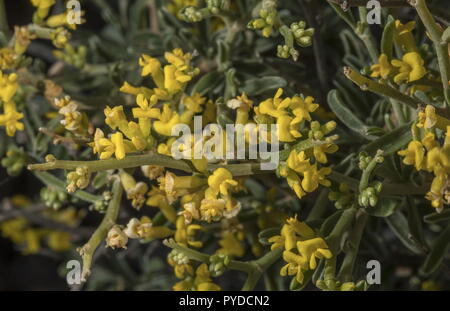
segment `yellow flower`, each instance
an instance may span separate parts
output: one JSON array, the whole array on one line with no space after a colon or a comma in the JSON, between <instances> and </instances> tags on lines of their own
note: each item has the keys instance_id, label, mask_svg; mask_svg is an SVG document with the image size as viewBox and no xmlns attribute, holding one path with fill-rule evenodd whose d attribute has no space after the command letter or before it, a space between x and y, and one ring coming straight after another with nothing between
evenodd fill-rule
<instances>
[{"instance_id":1,"label":"yellow flower","mask_svg":"<svg viewBox=\"0 0 450 311\"><path fill-rule=\"evenodd\" d=\"M63 27L63 26L73 30L75 30L77 26L77 23L69 23L68 14L72 12L68 11L67 11L63 13L50 16L46 21L47 26L52 28ZM84 15L85 11L80 11L80 15ZM82 18L79 22L83 23L86 21Z\"/></svg>"},{"instance_id":2,"label":"yellow flower","mask_svg":"<svg viewBox=\"0 0 450 311\"><path fill-rule=\"evenodd\" d=\"M17 130L22 131L24 128L24 124L18 121L23 118L23 114L18 112L16 109L15 103L11 101L9 102L4 103L4 114L0 114L0 126L5 126L7 135L13 137L16 131Z\"/></svg>"},{"instance_id":3,"label":"yellow flower","mask_svg":"<svg viewBox=\"0 0 450 311\"><path fill-rule=\"evenodd\" d=\"M304 177L301 184L303 189L307 192L311 192L317 189L319 184L319 183L327 187L331 186L331 181L327 180L325 176L331 173L331 168L327 167L322 167L321 169L317 170L317 164L313 164L315 165L310 166L310 168L303 172L303 177Z\"/></svg>"},{"instance_id":4,"label":"yellow flower","mask_svg":"<svg viewBox=\"0 0 450 311\"><path fill-rule=\"evenodd\" d=\"M201 202L204 197L204 191L198 191L196 192L187 194L182 197L180 203L183 208L184 209L177 214L184 216L186 223L187 224L191 223L193 219L198 220L200 220L201 215L200 214L200 208Z\"/></svg>"},{"instance_id":5,"label":"yellow flower","mask_svg":"<svg viewBox=\"0 0 450 311\"><path fill-rule=\"evenodd\" d=\"M31 40L36 39L36 35L31 34L28 30L28 27L25 26L21 27L15 26L14 29L14 35L15 39L14 44L14 51L18 54L24 54L31 42Z\"/></svg>"},{"instance_id":6,"label":"yellow flower","mask_svg":"<svg viewBox=\"0 0 450 311\"><path fill-rule=\"evenodd\" d=\"M302 222L297 219L297 215L294 217L292 217L286 220L287 224L292 228L293 228L294 232L298 235L301 240L313 238L315 234L314 233L313 229L312 229L304 222Z\"/></svg>"},{"instance_id":7,"label":"yellow flower","mask_svg":"<svg viewBox=\"0 0 450 311\"><path fill-rule=\"evenodd\" d=\"M165 52L164 56L167 61L172 65L173 65L178 69L183 71L189 69L191 58L192 60L192 55L189 53L183 53L182 49L178 48L177 48L170 52Z\"/></svg>"},{"instance_id":8,"label":"yellow flower","mask_svg":"<svg viewBox=\"0 0 450 311\"><path fill-rule=\"evenodd\" d=\"M424 146L427 151L429 151L435 148L435 147L439 147L439 142L436 140L435 135L435 134L429 131L427 131L421 141L422 145Z\"/></svg>"},{"instance_id":9,"label":"yellow flower","mask_svg":"<svg viewBox=\"0 0 450 311\"><path fill-rule=\"evenodd\" d=\"M123 133L117 132L111 135L110 139L104 138L103 132L99 129L97 129L94 138L94 142L90 144L93 149L94 154L98 152L100 159L108 159L114 154L117 159L121 159L125 157L125 154L134 150L134 147L131 142L123 139Z\"/></svg>"},{"instance_id":10,"label":"yellow flower","mask_svg":"<svg viewBox=\"0 0 450 311\"><path fill-rule=\"evenodd\" d=\"M127 199L132 200L132 206L138 210L142 207L146 200L146 196L148 189L148 185L143 182L136 182L133 176L125 172L120 172L120 178L121 182L127 194Z\"/></svg>"},{"instance_id":11,"label":"yellow flower","mask_svg":"<svg viewBox=\"0 0 450 311\"><path fill-rule=\"evenodd\" d=\"M127 235L128 238L135 239L139 238L148 240L151 239L159 239L166 238L174 234L174 232L168 228L164 226L153 226L151 219L143 215L139 221L137 218L132 218L128 223L126 228L123 232Z\"/></svg>"},{"instance_id":12,"label":"yellow flower","mask_svg":"<svg viewBox=\"0 0 450 311\"><path fill-rule=\"evenodd\" d=\"M231 232L225 232L223 236L219 241L219 246L220 244L221 248L217 250L217 253L231 256L241 257L245 254L245 250L244 246L241 241L237 238L236 234Z\"/></svg>"},{"instance_id":13,"label":"yellow flower","mask_svg":"<svg viewBox=\"0 0 450 311\"><path fill-rule=\"evenodd\" d=\"M410 52L416 52L417 48L412 32L415 28L415 22L411 21L405 24L402 24L400 20L396 20L395 23L395 27L394 38L395 40L405 51Z\"/></svg>"},{"instance_id":14,"label":"yellow flower","mask_svg":"<svg viewBox=\"0 0 450 311\"><path fill-rule=\"evenodd\" d=\"M150 118L154 119L159 118L160 114L160 110L152 107L156 105L158 98L154 95L150 97L150 101L147 100L143 94L138 94L136 100L136 102L139 108L133 108L132 111L134 117L137 118Z\"/></svg>"},{"instance_id":15,"label":"yellow flower","mask_svg":"<svg viewBox=\"0 0 450 311\"><path fill-rule=\"evenodd\" d=\"M195 240L195 236L199 230L204 230L201 225L195 224L186 224L183 216L179 216L176 221L176 230L174 238L176 242L185 247L191 246L197 248L203 247L203 242Z\"/></svg>"},{"instance_id":16,"label":"yellow flower","mask_svg":"<svg viewBox=\"0 0 450 311\"><path fill-rule=\"evenodd\" d=\"M157 179L160 184L160 190L163 190L168 196L172 196L177 194L186 190L190 190L195 189L201 187L206 184L206 180L197 176L177 176L170 172L166 172L166 175Z\"/></svg>"},{"instance_id":17,"label":"yellow flower","mask_svg":"<svg viewBox=\"0 0 450 311\"><path fill-rule=\"evenodd\" d=\"M16 61L17 57L16 53L10 48L8 47L4 47L6 48L0 48L0 70L11 69L15 66Z\"/></svg>"},{"instance_id":18,"label":"yellow flower","mask_svg":"<svg viewBox=\"0 0 450 311\"><path fill-rule=\"evenodd\" d=\"M271 237L268 241L272 244L271 249L283 248L288 251L289 251L296 247L297 240L303 240L312 238L315 236L314 232L306 223L298 221L296 215L295 217L287 219L287 223L283 226L279 235Z\"/></svg>"},{"instance_id":19,"label":"yellow flower","mask_svg":"<svg viewBox=\"0 0 450 311\"><path fill-rule=\"evenodd\" d=\"M10 102L14 95L15 95L18 88L18 77L16 73L6 74L1 71L0 72L0 99L4 102Z\"/></svg>"},{"instance_id":20,"label":"yellow flower","mask_svg":"<svg viewBox=\"0 0 450 311\"><path fill-rule=\"evenodd\" d=\"M70 103L66 105L59 110L59 114L63 115L64 119L60 121L62 125L64 125L65 128L70 131L76 131L80 129L82 125L83 117L83 116L78 110L77 112L78 105L74 102L70 102Z\"/></svg>"},{"instance_id":21,"label":"yellow flower","mask_svg":"<svg viewBox=\"0 0 450 311\"><path fill-rule=\"evenodd\" d=\"M182 71L178 70L176 66L172 65L166 65L164 68L164 87L167 89L169 93L174 94L181 91L188 81L189 81L193 78L191 76L186 74Z\"/></svg>"},{"instance_id":22,"label":"yellow flower","mask_svg":"<svg viewBox=\"0 0 450 311\"><path fill-rule=\"evenodd\" d=\"M249 111L251 110L253 103L247 96L246 93L242 93L242 95L228 101L227 104L228 107L236 110L236 124L247 124L249 116Z\"/></svg>"},{"instance_id":23,"label":"yellow flower","mask_svg":"<svg viewBox=\"0 0 450 311\"><path fill-rule=\"evenodd\" d=\"M149 165L143 165L145 166L141 166L141 170L144 175L145 176L151 180L154 180L158 178L159 177L164 175L164 168L163 166Z\"/></svg>"},{"instance_id":24,"label":"yellow flower","mask_svg":"<svg viewBox=\"0 0 450 311\"><path fill-rule=\"evenodd\" d=\"M425 109L426 110L420 110L418 113L418 121L417 126L420 128L430 129L434 127L436 125L437 121L437 117L436 112L434 107L430 105L427 105Z\"/></svg>"},{"instance_id":25,"label":"yellow flower","mask_svg":"<svg viewBox=\"0 0 450 311\"><path fill-rule=\"evenodd\" d=\"M55 4L56 0L31 0L32 5L36 7L37 9L36 13L35 13L39 20L41 20L47 17L49 13L50 8Z\"/></svg>"},{"instance_id":26,"label":"yellow flower","mask_svg":"<svg viewBox=\"0 0 450 311\"><path fill-rule=\"evenodd\" d=\"M196 270L195 274L195 278L188 278L183 281L177 283L173 286L173 290L178 291L187 291L191 290L202 291L219 291L221 288L212 281L208 267L204 262Z\"/></svg>"},{"instance_id":27,"label":"yellow flower","mask_svg":"<svg viewBox=\"0 0 450 311\"><path fill-rule=\"evenodd\" d=\"M298 129L301 122L301 118L299 117L293 118L289 116L285 115L284 115L277 118L277 123L278 137L280 141L285 142L292 142L296 140L296 138L298 138L302 136Z\"/></svg>"},{"instance_id":28,"label":"yellow flower","mask_svg":"<svg viewBox=\"0 0 450 311\"><path fill-rule=\"evenodd\" d=\"M393 69L389 62L387 55L383 53L383 54L380 55L378 60L378 64L373 65L371 66L371 70L372 72L370 76L376 78L380 77L383 79L387 79Z\"/></svg>"},{"instance_id":29,"label":"yellow flower","mask_svg":"<svg viewBox=\"0 0 450 311\"><path fill-rule=\"evenodd\" d=\"M424 168L425 150L422 144L418 141L411 141L408 145L407 149L405 150L398 151L399 155L404 157L403 162L404 163L408 165L414 165L416 169L416 170L420 170Z\"/></svg>"},{"instance_id":30,"label":"yellow flower","mask_svg":"<svg viewBox=\"0 0 450 311\"><path fill-rule=\"evenodd\" d=\"M302 189L301 185L301 181L300 177L294 172L295 171L289 170L286 176L283 177L286 177L289 187L294 190L298 198L301 198L306 194L304 190Z\"/></svg>"},{"instance_id":31,"label":"yellow flower","mask_svg":"<svg viewBox=\"0 0 450 311\"><path fill-rule=\"evenodd\" d=\"M442 212L445 204L450 204L450 184L449 179L447 174L441 172L434 177L430 190L427 194L425 198L432 202L431 203L432 207L434 207L438 213Z\"/></svg>"},{"instance_id":32,"label":"yellow flower","mask_svg":"<svg viewBox=\"0 0 450 311\"><path fill-rule=\"evenodd\" d=\"M106 241L106 245L114 249L117 248L127 248L126 245L128 241L128 237L127 236L118 225L114 225L108 232L107 234Z\"/></svg>"},{"instance_id":33,"label":"yellow flower","mask_svg":"<svg viewBox=\"0 0 450 311\"><path fill-rule=\"evenodd\" d=\"M402 60L397 60L395 59L391 61L392 65L399 68L399 73L394 77L394 81L398 84L405 82L412 82L421 79L428 72L424 66L424 62L422 58L419 53L415 52L410 52L403 56Z\"/></svg>"},{"instance_id":34,"label":"yellow flower","mask_svg":"<svg viewBox=\"0 0 450 311\"><path fill-rule=\"evenodd\" d=\"M135 87L131 85L127 82L124 82L124 83L120 89L121 92L137 96L137 95L142 94L148 99L155 93L154 91L148 88L144 87Z\"/></svg>"},{"instance_id":35,"label":"yellow flower","mask_svg":"<svg viewBox=\"0 0 450 311\"><path fill-rule=\"evenodd\" d=\"M182 99L182 104L185 108L185 110L182 114L180 118L181 122L187 124L191 122L193 116L197 113L203 112L202 111L202 107L205 103L206 102L206 98L201 96L201 94L197 93L196 93L191 96L184 96Z\"/></svg>"},{"instance_id":36,"label":"yellow flower","mask_svg":"<svg viewBox=\"0 0 450 311\"><path fill-rule=\"evenodd\" d=\"M201 219L208 222L215 221L217 221L221 219L226 206L226 201L223 199L210 198L206 198L201 201L200 209Z\"/></svg>"},{"instance_id":37,"label":"yellow flower","mask_svg":"<svg viewBox=\"0 0 450 311\"><path fill-rule=\"evenodd\" d=\"M172 129L175 125L180 123L180 118L178 114L178 113L171 109L169 105L165 104L161 113L160 114L159 120L155 121L153 124L155 131L162 135L169 136L171 136L172 132Z\"/></svg>"},{"instance_id":38,"label":"yellow flower","mask_svg":"<svg viewBox=\"0 0 450 311\"><path fill-rule=\"evenodd\" d=\"M216 198L219 193L226 196L230 194L228 193L233 190L233 188L237 186L238 182L234 180L232 175L227 169L223 168L219 168L214 171L212 175L208 177L208 183L209 187L205 193L207 198Z\"/></svg>"},{"instance_id":39,"label":"yellow flower","mask_svg":"<svg viewBox=\"0 0 450 311\"><path fill-rule=\"evenodd\" d=\"M259 113L264 114L270 115L271 116L277 118L286 114L287 114L286 110L284 110L290 106L291 100L290 98L281 99L281 95L283 94L283 91L280 87L273 98L267 99L261 103L260 102L259 109Z\"/></svg>"},{"instance_id":40,"label":"yellow flower","mask_svg":"<svg viewBox=\"0 0 450 311\"><path fill-rule=\"evenodd\" d=\"M161 87L163 84L161 68L161 64L158 59L157 59L145 54L143 54L140 58L139 60L139 64L142 68L141 76L146 76L151 75L158 87Z\"/></svg>"},{"instance_id":41,"label":"yellow flower","mask_svg":"<svg viewBox=\"0 0 450 311\"><path fill-rule=\"evenodd\" d=\"M316 259L320 259L324 258L329 259L333 256L327 245L325 241L321 237L311 239L297 242L297 248L299 253L309 264L309 268L313 270L317 267L317 263Z\"/></svg>"},{"instance_id":42,"label":"yellow flower","mask_svg":"<svg viewBox=\"0 0 450 311\"><path fill-rule=\"evenodd\" d=\"M50 39L52 40L53 45L57 48L61 49L67 47L71 34L63 27L59 27L54 30L50 35Z\"/></svg>"},{"instance_id":43,"label":"yellow flower","mask_svg":"<svg viewBox=\"0 0 450 311\"><path fill-rule=\"evenodd\" d=\"M325 154L330 154L334 153L339 149L338 146L332 143L327 143L319 145L313 147L313 153L315 158L317 162L322 163L326 163L328 162L327 155Z\"/></svg>"},{"instance_id":44,"label":"yellow flower","mask_svg":"<svg viewBox=\"0 0 450 311\"><path fill-rule=\"evenodd\" d=\"M304 99L303 99L299 96L294 96L291 101L290 106L294 115L299 119L298 123L299 122L306 120L311 122L311 118L310 113L314 112L319 106L319 105L314 103L314 98L310 96L309 96Z\"/></svg>"},{"instance_id":45,"label":"yellow flower","mask_svg":"<svg viewBox=\"0 0 450 311\"><path fill-rule=\"evenodd\" d=\"M287 162L288 167L298 173L302 173L307 170L310 166L310 163L304 151L300 151L298 154L295 150L292 150L289 155Z\"/></svg>"},{"instance_id":46,"label":"yellow flower","mask_svg":"<svg viewBox=\"0 0 450 311\"><path fill-rule=\"evenodd\" d=\"M108 105L104 110L105 118L105 123L108 124L114 131L117 127L121 130L125 128L127 128L128 122L126 118L125 114L123 110L123 106L119 105L121 106L116 106L112 108L111 109Z\"/></svg>"},{"instance_id":47,"label":"yellow flower","mask_svg":"<svg viewBox=\"0 0 450 311\"><path fill-rule=\"evenodd\" d=\"M152 187L152 190L148 193L149 197L146 203L147 205L159 208L163 214L169 221L174 223L177 219L177 214L173 206L170 205L167 197L164 192L156 187Z\"/></svg>"},{"instance_id":48,"label":"yellow flower","mask_svg":"<svg viewBox=\"0 0 450 311\"><path fill-rule=\"evenodd\" d=\"M300 255L294 253L290 251L283 251L283 260L287 262L287 264L281 268L280 273L281 276L291 276L295 275L296 281L302 285L304 278L304 271L308 270L308 266L307 259Z\"/></svg>"}]
</instances>

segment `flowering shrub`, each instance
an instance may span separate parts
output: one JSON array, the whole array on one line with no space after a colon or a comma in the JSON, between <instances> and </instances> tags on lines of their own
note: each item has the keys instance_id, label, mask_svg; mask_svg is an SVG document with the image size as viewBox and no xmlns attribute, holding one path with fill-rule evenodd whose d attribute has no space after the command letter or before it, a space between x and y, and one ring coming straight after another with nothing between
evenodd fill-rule
<instances>
[{"instance_id":1,"label":"flowering shrub","mask_svg":"<svg viewBox=\"0 0 450 311\"><path fill-rule=\"evenodd\" d=\"M189 290L254 289L283 290L447 289L450 281L447 271L450 230L450 33L446 1L407 0L394 2L379 0L381 24L369 25L370 9L359 1L191 0L80 1L81 11L70 1L30 0L34 12L26 25L15 25L0 0L0 153L2 165L0 231L23 255L52 254L63 263L72 259L81 261L80 284L88 289L158 289ZM382 282L374 284L368 276L367 261L379 261ZM9 186L19 180L26 180L33 188Z\"/></svg>"}]
</instances>

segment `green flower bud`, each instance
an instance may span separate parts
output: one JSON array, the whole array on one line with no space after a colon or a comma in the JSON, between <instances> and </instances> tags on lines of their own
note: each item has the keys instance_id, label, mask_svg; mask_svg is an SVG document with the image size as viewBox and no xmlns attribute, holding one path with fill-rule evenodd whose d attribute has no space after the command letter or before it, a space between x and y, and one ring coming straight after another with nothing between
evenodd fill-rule
<instances>
[{"instance_id":1,"label":"green flower bud","mask_svg":"<svg viewBox=\"0 0 450 311\"><path fill-rule=\"evenodd\" d=\"M18 176L22 171L27 161L27 157L23 150L15 147L9 149L6 154L6 157L1 160L1 164L6 170L8 174L9 175L15 177L13 176Z\"/></svg>"}]
</instances>

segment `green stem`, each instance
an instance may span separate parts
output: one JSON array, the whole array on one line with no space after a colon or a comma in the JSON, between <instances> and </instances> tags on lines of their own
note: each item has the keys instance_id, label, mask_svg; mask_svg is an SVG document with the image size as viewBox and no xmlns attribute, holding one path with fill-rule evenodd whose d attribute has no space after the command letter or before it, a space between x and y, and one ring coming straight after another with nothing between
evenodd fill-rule
<instances>
[{"instance_id":1,"label":"green stem","mask_svg":"<svg viewBox=\"0 0 450 311\"><path fill-rule=\"evenodd\" d=\"M343 212L339 220L330 234L326 238L327 243L333 256L336 256L340 249L340 244L342 237L354 221L357 210L356 208L349 208Z\"/></svg>"},{"instance_id":2,"label":"green stem","mask_svg":"<svg viewBox=\"0 0 450 311\"><path fill-rule=\"evenodd\" d=\"M209 255L200 252L190 248L181 245L177 243L176 243L174 239L167 239L163 241L164 245L173 249L177 250L182 253L190 259L193 260L208 264L209 262Z\"/></svg>"},{"instance_id":3,"label":"green stem","mask_svg":"<svg viewBox=\"0 0 450 311\"><path fill-rule=\"evenodd\" d=\"M378 163L378 158L383 155L381 154L384 153L380 150L378 150L377 153L369 163L365 169L363 170L362 175L359 186L359 192L361 192L365 190L369 185L370 176Z\"/></svg>"},{"instance_id":4,"label":"green stem","mask_svg":"<svg viewBox=\"0 0 450 311\"><path fill-rule=\"evenodd\" d=\"M310 221L320 219L326 211L328 206L329 201L328 198L329 189L325 188L320 193L314 205L308 215L306 219L306 221Z\"/></svg>"},{"instance_id":5,"label":"green stem","mask_svg":"<svg viewBox=\"0 0 450 311\"><path fill-rule=\"evenodd\" d=\"M429 34L433 42L437 55L438 61L444 92L445 98L448 106L450 107L450 88L449 84L450 78L450 61L448 53L448 44L441 41L442 32L438 26L427 6L425 0L408 0L411 5L415 8L418 14Z\"/></svg>"},{"instance_id":6,"label":"green stem","mask_svg":"<svg viewBox=\"0 0 450 311\"><path fill-rule=\"evenodd\" d=\"M50 174L45 172L36 171L32 173L47 186L57 189L61 191L67 192L65 188L65 182ZM94 204L104 199L100 196L97 196L81 190L78 190L73 193L68 193L71 195L81 200Z\"/></svg>"},{"instance_id":7,"label":"green stem","mask_svg":"<svg viewBox=\"0 0 450 311\"><path fill-rule=\"evenodd\" d=\"M349 67L344 67L344 72L345 76L359 86L362 90L366 91L370 91L376 94L397 100L399 102L409 106L415 109L420 105L420 101L416 99L403 94L397 90L385 84L381 84L375 81L363 76L358 72Z\"/></svg>"},{"instance_id":8,"label":"green stem","mask_svg":"<svg viewBox=\"0 0 450 311\"><path fill-rule=\"evenodd\" d=\"M175 159L171 157L152 152L142 155L128 156L122 159L113 159L86 161L77 161L57 160L39 164L32 164L28 165L28 170L48 170L59 169L74 170L79 167L87 167L90 172L138 167L146 165L153 165L166 167L181 170L187 172L193 172L196 170L186 161L175 160ZM257 174L263 174L271 171L266 170L262 170L259 163L240 163L238 164L231 164L227 165L213 164L208 165L208 170L211 171L221 167L225 167L235 176L243 176Z\"/></svg>"},{"instance_id":9,"label":"green stem","mask_svg":"<svg viewBox=\"0 0 450 311\"><path fill-rule=\"evenodd\" d=\"M346 254L342 264L340 270L338 278L341 282L348 282L352 281L353 270L357 255L360 243L369 215L363 210L359 210L356 216L355 225L349 237L348 243L350 248Z\"/></svg>"},{"instance_id":10,"label":"green stem","mask_svg":"<svg viewBox=\"0 0 450 311\"><path fill-rule=\"evenodd\" d=\"M101 223L89 240L85 245L78 250L83 260L82 281L86 281L86 279L90 273L90 268L92 263L92 259L96 249L105 238L107 234L110 229L116 222L119 213L122 196L123 189L119 179L117 178L114 182L112 189L113 196L109 204L104 217Z\"/></svg>"},{"instance_id":11,"label":"green stem","mask_svg":"<svg viewBox=\"0 0 450 311\"><path fill-rule=\"evenodd\" d=\"M265 271L281 257L282 253L282 249L277 249L268 253L262 257L255 261L251 262L253 269L248 273L248 277L242 288L242 291L250 291L254 289L254 288Z\"/></svg>"},{"instance_id":12,"label":"green stem","mask_svg":"<svg viewBox=\"0 0 450 311\"><path fill-rule=\"evenodd\" d=\"M53 29L40 26L39 26L35 24L31 24L28 26L28 30L32 33L36 35L40 38L43 39L51 39L51 35L54 31Z\"/></svg>"},{"instance_id":13,"label":"green stem","mask_svg":"<svg viewBox=\"0 0 450 311\"><path fill-rule=\"evenodd\" d=\"M371 33L367 23L366 21L367 11L366 7L365 6L359 8L360 21L358 25L354 30L366 47L373 62L377 64L379 53L375 41Z\"/></svg>"}]
</instances>

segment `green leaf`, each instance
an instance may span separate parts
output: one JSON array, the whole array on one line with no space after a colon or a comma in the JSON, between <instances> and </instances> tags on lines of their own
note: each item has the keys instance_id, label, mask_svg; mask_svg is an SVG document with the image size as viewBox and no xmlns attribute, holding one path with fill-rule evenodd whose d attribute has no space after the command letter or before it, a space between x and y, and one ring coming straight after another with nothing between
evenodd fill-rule
<instances>
[{"instance_id":1,"label":"green leaf","mask_svg":"<svg viewBox=\"0 0 450 311\"><path fill-rule=\"evenodd\" d=\"M410 129L411 129L411 123L408 123L394 130L374 141L366 145L362 150L370 154L376 153L379 149L383 150L385 155L393 153L401 149L411 141L412 137Z\"/></svg>"},{"instance_id":2,"label":"green leaf","mask_svg":"<svg viewBox=\"0 0 450 311\"><path fill-rule=\"evenodd\" d=\"M394 35L395 26L395 22L394 18L390 15L389 16L386 25L385 25L381 41L381 53L382 53L386 54L389 60L392 59Z\"/></svg>"},{"instance_id":3,"label":"green leaf","mask_svg":"<svg viewBox=\"0 0 450 311\"><path fill-rule=\"evenodd\" d=\"M104 186L108 183L108 179L109 173L106 171L101 171L97 173L93 179L92 182L93 187L96 189L102 188Z\"/></svg>"},{"instance_id":4,"label":"green leaf","mask_svg":"<svg viewBox=\"0 0 450 311\"><path fill-rule=\"evenodd\" d=\"M323 223L320 229L320 232L322 236L328 236L331 232L340 218L344 211L340 210L338 211L337 211L327 218Z\"/></svg>"},{"instance_id":5,"label":"green leaf","mask_svg":"<svg viewBox=\"0 0 450 311\"><path fill-rule=\"evenodd\" d=\"M374 207L369 207L365 209L368 214L372 216L381 217L387 217L391 215L400 207L402 200L390 198L384 198L379 201L379 203Z\"/></svg>"},{"instance_id":6,"label":"green leaf","mask_svg":"<svg viewBox=\"0 0 450 311\"><path fill-rule=\"evenodd\" d=\"M440 213L434 212L436 213L427 214L429 215L424 216L424 221L427 223L437 223L445 221L450 220L450 209L446 209Z\"/></svg>"},{"instance_id":7,"label":"green leaf","mask_svg":"<svg viewBox=\"0 0 450 311\"><path fill-rule=\"evenodd\" d=\"M450 246L450 226L447 226L443 232L439 236L435 241L432 247L430 252L427 256L423 265L420 270L422 274L428 275L434 272L438 269L444 258L447 254L449 250Z\"/></svg>"},{"instance_id":8,"label":"green leaf","mask_svg":"<svg viewBox=\"0 0 450 311\"><path fill-rule=\"evenodd\" d=\"M308 285L312 278L313 274L315 270L308 270L303 272L304 276L303 283L300 283L296 280L295 275L292 279L290 285L290 290L293 291L300 291L302 290Z\"/></svg>"},{"instance_id":9,"label":"green leaf","mask_svg":"<svg viewBox=\"0 0 450 311\"><path fill-rule=\"evenodd\" d=\"M327 100L330 107L332 111L336 114L337 118L341 121L350 129L368 138L374 138L377 136L367 136L368 128L344 103L342 98L337 90L331 90L328 94Z\"/></svg>"},{"instance_id":10,"label":"green leaf","mask_svg":"<svg viewBox=\"0 0 450 311\"><path fill-rule=\"evenodd\" d=\"M213 71L206 74L201 77L197 82L192 89L191 94L198 93L202 95L204 95L214 88L218 83L222 81L222 79L223 75L217 71Z\"/></svg>"},{"instance_id":11,"label":"green leaf","mask_svg":"<svg viewBox=\"0 0 450 311\"><path fill-rule=\"evenodd\" d=\"M405 216L401 212L397 211L397 212L388 217L385 218L385 220L392 231L397 237L408 249L417 254L421 254L421 250L413 242L410 238L410 234L409 229L408 222Z\"/></svg>"},{"instance_id":12,"label":"green leaf","mask_svg":"<svg viewBox=\"0 0 450 311\"><path fill-rule=\"evenodd\" d=\"M442 38L442 42L450 43L450 26L448 27L447 27L445 31L443 33Z\"/></svg>"},{"instance_id":13,"label":"green leaf","mask_svg":"<svg viewBox=\"0 0 450 311\"><path fill-rule=\"evenodd\" d=\"M258 234L258 238L259 242L263 245L270 245L272 244L268 242L268 239L276 235L279 235L280 233L280 228L269 228L262 231Z\"/></svg>"},{"instance_id":14,"label":"green leaf","mask_svg":"<svg viewBox=\"0 0 450 311\"><path fill-rule=\"evenodd\" d=\"M274 76L268 76L266 77L250 79L244 82L244 83L239 89L249 95L254 96L260 95L267 92L276 90L279 88L284 88L287 84L286 80L280 77Z\"/></svg>"}]
</instances>

